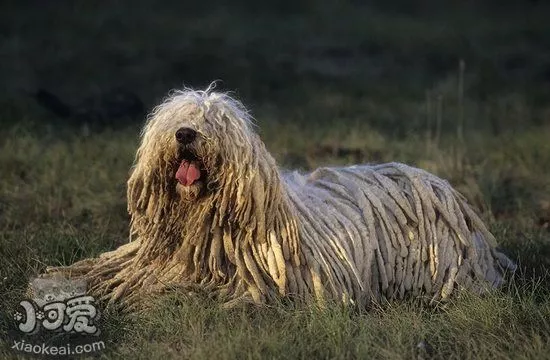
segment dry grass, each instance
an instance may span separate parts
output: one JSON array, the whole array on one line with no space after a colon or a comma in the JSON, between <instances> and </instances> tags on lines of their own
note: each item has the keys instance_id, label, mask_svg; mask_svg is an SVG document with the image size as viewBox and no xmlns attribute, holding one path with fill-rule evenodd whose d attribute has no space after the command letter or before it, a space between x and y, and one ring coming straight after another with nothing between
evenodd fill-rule
<instances>
[{"instance_id":1,"label":"dry grass","mask_svg":"<svg viewBox=\"0 0 550 360\"><path fill-rule=\"evenodd\" d=\"M492 227L506 251L522 264L522 271L507 288L483 298L467 295L443 308L424 308L413 301L387 304L371 312L357 312L334 305L327 309L295 308L290 304L277 304L269 307L222 310L214 300L188 298L176 292L161 301L150 311L139 316L106 315L101 326L108 341L106 357L125 358L131 355L140 358L310 358L413 358L417 352L427 351L439 358L544 358L549 352L550 330L549 274L550 246L548 230L538 224L537 194L542 188L524 187L525 181L542 182L549 177L541 169L542 164L550 164L550 152L540 152L550 131L541 131L515 137L508 145L510 157L501 155L503 138L471 145L468 154L484 153L485 157L469 156L469 174L480 193L477 201L487 201L499 218L492 221ZM1 292L5 294L1 301L4 309L11 309L21 298L26 278L43 270L45 264L67 263L112 248L127 237L124 191L124 180L132 158L138 129L114 132L82 139L77 136L66 139L16 132L2 141L0 164L7 172L2 173L0 196L3 206L0 221ZM387 139L373 145L384 154L382 160L416 160L430 165L433 171L452 177L454 173L445 166L452 157L446 149L440 149L437 156L426 157L418 140L398 141ZM345 163L346 159L329 158L312 160L312 167L319 162ZM268 148L275 148L282 130L277 136L266 136ZM325 135L318 135L328 142L340 142ZM428 350L418 349L419 342L426 342ZM15 355L8 349L3 349L4 356ZM366 142L360 148L368 152L370 145ZM505 177L517 168L517 176ZM527 160L540 155L537 162ZM11 326L2 321L2 329Z\"/></svg>"}]
</instances>

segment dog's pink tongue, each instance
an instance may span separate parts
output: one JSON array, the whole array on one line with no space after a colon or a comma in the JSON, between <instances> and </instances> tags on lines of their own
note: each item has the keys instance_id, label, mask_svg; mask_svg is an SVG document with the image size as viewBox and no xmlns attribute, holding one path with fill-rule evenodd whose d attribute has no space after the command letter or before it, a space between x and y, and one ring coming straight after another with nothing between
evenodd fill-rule
<instances>
[{"instance_id":1,"label":"dog's pink tongue","mask_svg":"<svg viewBox=\"0 0 550 360\"><path fill-rule=\"evenodd\" d=\"M195 163L187 161L188 160L183 160L180 165L176 173L176 178L180 184L185 185L183 186L188 186L192 185L195 181L199 179L201 175L200 170Z\"/></svg>"}]
</instances>

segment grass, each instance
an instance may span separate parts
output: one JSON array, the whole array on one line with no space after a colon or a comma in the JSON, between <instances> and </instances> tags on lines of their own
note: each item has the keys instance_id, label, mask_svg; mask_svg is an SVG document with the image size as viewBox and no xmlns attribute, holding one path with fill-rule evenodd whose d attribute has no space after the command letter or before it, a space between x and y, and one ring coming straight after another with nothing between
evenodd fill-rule
<instances>
[{"instance_id":1,"label":"grass","mask_svg":"<svg viewBox=\"0 0 550 360\"><path fill-rule=\"evenodd\" d=\"M447 179L479 207L505 252L520 263L520 270L508 286L482 298L467 293L445 306L430 309L411 301L381 305L370 311L355 311L334 305L324 309L283 304L222 310L214 300L190 297L176 292L154 303L149 311L138 315L105 314L100 325L107 343L104 358L351 358L550 359L550 160L549 53L545 45L550 39L543 5L519 5L512 1L481 5L451 4L452 12L429 0L412 8L402 1L367 7L328 1L318 6L306 3L258 6L255 2L241 1L232 6L168 3L153 13L145 0L130 6L121 0L104 9L84 0L65 5L41 4L32 8L10 1L0 13L0 52L6 57L0 75L5 80L0 92L0 292L0 334L10 330L9 313L22 298L28 278L43 271L46 265L65 264L112 249L126 241L128 225L125 198L125 184L138 142L142 118L90 132L77 118L59 119L39 106L28 93L44 87L72 105L121 85L137 94L149 109L171 88L185 84L199 87L214 79L223 79L222 88L236 89L238 97L252 107L261 136L282 167L307 169L329 164L399 161L422 167ZM0 344L0 358L16 358L8 342ZM460 71L460 58L466 66Z\"/></svg>"}]
</instances>

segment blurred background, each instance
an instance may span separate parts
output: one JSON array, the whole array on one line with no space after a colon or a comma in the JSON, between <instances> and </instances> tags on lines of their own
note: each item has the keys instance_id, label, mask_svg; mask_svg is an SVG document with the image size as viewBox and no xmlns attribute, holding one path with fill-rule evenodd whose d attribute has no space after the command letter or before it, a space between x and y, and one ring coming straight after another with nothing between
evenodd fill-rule
<instances>
[{"instance_id":1,"label":"blurred background","mask_svg":"<svg viewBox=\"0 0 550 360\"><path fill-rule=\"evenodd\" d=\"M335 1L275 1L266 3L248 0L226 1L111 1L107 3L84 1L8 1L3 1L0 23L2 65L0 69L0 114L2 123L14 123L29 120L61 126L87 126L96 130L119 127L143 120L143 116L171 89L186 86L203 88L214 80L220 80L218 88L232 91L259 116L269 113L279 121L304 122L360 121L385 134L401 137L440 123L440 131L454 130L459 116L466 120L465 128L501 133L550 122L548 99L550 91L550 7L542 1L496 0L474 1Z\"/></svg>"},{"instance_id":2,"label":"blurred background","mask_svg":"<svg viewBox=\"0 0 550 360\"><path fill-rule=\"evenodd\" d=\"M60 223L96 231L105 227L106 237L96 244L122 243L126 233L125 184L146 115L172 89L186 87L205 88L214 80L219 90L230 91L250 108L266 145L283 167L308 170L319 166L370 162L401 161L427 169L447 179L490 217L547 230L550 217L550 101L550 6L540 1L335 1L282 1L262 3L255 1L112 1L108 2L76 1L3 1L0 13L0 79L1 164L0 225L7 229L30 229L29 220L59 230Z\"/></svg>"},{"instance_id":3,"label":"blurred background","mask_svg":"<svg viewBox=\"0 0 550 360\"><path fill-rule=\"evenodd\" d=\"M74 177L86 172L83 167L96 167L96 174L105 172L103 189L113 188L113 181L120 186L116 198L124 202L124 185L147 113L172 89L185 87L204 88L216 80L218 90L230 91L250 108L262 137L281 165L288 168L310 169L325 164L345 164L363 162L402 161L425 168L451 180L482 208L507 214L530 203L546 216L550 149L548 144L550 109L550 6L542 1L497 0L473 1L336 1L286 0L263 3L249 0L226 1L112 1L105 3L86 1L7 1L2 2L0 14L1 55L0 110L2 157L6 180L20 183L52 173L42 184L57 182L55 175L70 187L100 187L98 177L90 174L85 183ZM42 164L44 173L37 166L29 167L27 163ZM65 211L70 208L60 200L59 207Z\"/></svg>"},{"instance_id":4,"label":"blurred background","mask_svg":"<svg viewBox=\"0 0 550 360\"><path fill-rule=\"evenodd\" d=\"M448 313L399 307L358 320L348 317L296 317L286 310L260 311L244 316L214 312L215 306L164 305L162 314L131 327L117 317L101 330L114 326L111 346L126 358L140 349L141 358L241 358L260 357L345 358L413 358L420 336L437 345L435 358L544 358L548 356L550 300L550 78L550 5L543 1L499 0L271 1L242 0L178 1L3 0L0 5L0 295L0 308L7 309L22 300L28 278L43 272L47 265L69 264L114 248L128 240L126 184L146 115L174 88L204 88L216 80L218 90L230 91L251 110L263 141L282 167L306 170L320 166L397 161L420 167L451 181L482 214L504 251L520 264L519 278L510 292L466 303ZM12 350L0 344L0 358L14 356ZM0 334L11 326L10 320L0 316Z\"/></svg>"}]
</instances>

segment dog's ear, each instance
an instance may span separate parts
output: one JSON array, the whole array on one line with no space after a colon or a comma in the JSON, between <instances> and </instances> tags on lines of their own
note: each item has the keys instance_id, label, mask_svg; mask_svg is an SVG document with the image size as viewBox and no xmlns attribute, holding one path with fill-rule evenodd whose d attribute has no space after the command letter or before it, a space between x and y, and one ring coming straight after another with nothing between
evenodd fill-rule
<instances>
[{"instance_id":1,"label":"dog's ear","mask_svg":"<svg viewBox=\"0 0 550 360\"><path fill-rule=\"evenodd\" d=\"M280 200L280 179L275 161L267 152L262 142L257 138L252 147L247 159L241 159L245 155L240 154L241 158L237 165L234 164L225 169L225 173L221 178L221 190L217 201L218 205L215 223L221 224L224 219L230 222L235 227L250 233L254 233L254 237L262 242L265 238L271 224L272 215ZM258 161L259 156L264 161Z\"/></svg>"},{"instance_id":2,"label":"dog's ear","mask_svg":"<svg viewBox=\"0 0 550 360\"><path fill-rule=\"evenodd\" d=\"M162 207L162 201L166 199L167 193L165 186L165 181L163 177L161 177L157 171L150 171L146 172L141 170L140 168L135 168L128 182L127 197L128 195L128 209L130 213L137 212L143 213L144 211L151 218L158 215L157 210Z\"/></svg>"}]
</instances>

